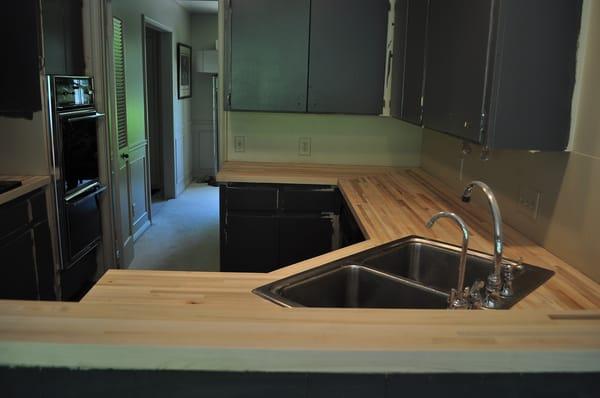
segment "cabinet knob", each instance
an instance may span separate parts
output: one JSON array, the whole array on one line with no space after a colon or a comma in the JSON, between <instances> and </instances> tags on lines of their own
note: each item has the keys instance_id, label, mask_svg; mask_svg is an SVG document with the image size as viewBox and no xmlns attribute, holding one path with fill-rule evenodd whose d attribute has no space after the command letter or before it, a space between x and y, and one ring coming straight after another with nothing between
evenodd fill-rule
<instances>
[{"instance_id":1,"label":"cabinet knob","mask_svg":"<svg viewBox=\"0 0 600 398\"><path fill-rule=\"evenodd\" d=\"M122 155L121 153L121 158L124 159L129 159L129 154L125 153L123 153Z\"/></svg>"}]
</instances>

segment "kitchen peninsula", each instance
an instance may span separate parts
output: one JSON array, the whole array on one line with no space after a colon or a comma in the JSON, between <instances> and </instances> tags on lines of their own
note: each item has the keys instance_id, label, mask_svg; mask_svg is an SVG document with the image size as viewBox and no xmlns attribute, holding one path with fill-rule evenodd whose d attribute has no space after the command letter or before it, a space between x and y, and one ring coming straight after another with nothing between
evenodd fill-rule
<instances>
[{"instance_id":1,"label":"kitchen peninsula","mask_svg":"<svg viewBox=\"0 0 600 398\"><path fill-rule=\"evenodd\" d=\"M505 256L553 270L557 274L508 311L478 311L282 308L251 293L256 287L407 235L416 235L456 243L458 237L452 225L440 223L438 228L428 230L424 224L430 216L441 209L455 211L465 218L472 231L471 249L491 252L490 220L486 209L464 204L442 183L420 169L395 169L380 167L260 164L227 162L218 177L221 182L337 184L368 240L363 242L265 274L177 272L110 270L79 303L0 301L0 361L3 366L29 366L104 369L158 369L224 371L392 373L521 372L600 372L600 286L572 267L505 225Z\"/></svg>"}]
</instances>

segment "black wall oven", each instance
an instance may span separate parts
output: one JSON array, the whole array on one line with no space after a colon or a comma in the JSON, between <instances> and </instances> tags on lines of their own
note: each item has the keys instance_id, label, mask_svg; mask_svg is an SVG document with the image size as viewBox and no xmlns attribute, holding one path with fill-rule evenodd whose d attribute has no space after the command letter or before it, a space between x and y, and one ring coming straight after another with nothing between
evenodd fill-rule
<instances>
[{"instance_id":1,"label":"black wall oven","mask_svg":"<svg viewBox=\"0 0 600 398\"><path fill-rule=\"evenodd\" d=\"M92 286L97 269L96 250L101 240L101 225L99 197L106 189L99 180L97 120L105 116L95 110L94 102L93 81L91 77L49 76L48 80L53 167L59 242L61 291L63 300L77 300Z\"/></svg>"}]
</instances>

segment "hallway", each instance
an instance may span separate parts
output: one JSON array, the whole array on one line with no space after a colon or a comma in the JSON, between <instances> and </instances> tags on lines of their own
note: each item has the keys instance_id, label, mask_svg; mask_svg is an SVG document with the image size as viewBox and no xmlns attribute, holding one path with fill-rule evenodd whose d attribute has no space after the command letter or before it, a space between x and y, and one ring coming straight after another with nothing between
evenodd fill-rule
<instances>
[{"instance_id":1,"label":"hallway","mask_svg":"<svg viewBox=\"0 0 600 398\"><path fill-rule=\"evenodd\" d=\"M219 189L205 184L194 184L189 186L178 198L157 204L153 218L153 224L135 244L135 257L129 269L174 270L183 271L219 271Z\"/></svg>"}]
</instances>

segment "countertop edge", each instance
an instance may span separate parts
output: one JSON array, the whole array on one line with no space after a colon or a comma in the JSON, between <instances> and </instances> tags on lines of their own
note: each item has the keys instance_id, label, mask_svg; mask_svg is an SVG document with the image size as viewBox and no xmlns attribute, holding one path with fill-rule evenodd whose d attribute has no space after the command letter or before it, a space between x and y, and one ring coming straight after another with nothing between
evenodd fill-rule
<instances>
[{"instance_id":1,"label":"countertop edge","mask_svg":"<svg viewBox=\"0 0 600 398\"><path fill-rule=\"evenodd\" d=\"M21 180L23 184L20 186L4 193L0 194L0 205L2 205L36 190L43 187L47 185L51 182L50 176L0 176L0 180L10 180L8 179Z\"/></svg>"},{"instance_id":2,"label":"countertop edge","mask_svg":"<svg viewBox=\"0 0 600 398\"><path fill-rule=\"evenodd\" d=\"M0 366L19 367L37 367L81 369L150 370L223 371L338 373L369 373L373 374L406 373L525 373L552 372L600 372L600 349L562 350L486 350L472 351L450 350L346 351L326 350L260 349L234 348L176 347L87 344L71 344L28 342L0 342Z\"/></svg>"}]
</instances>

